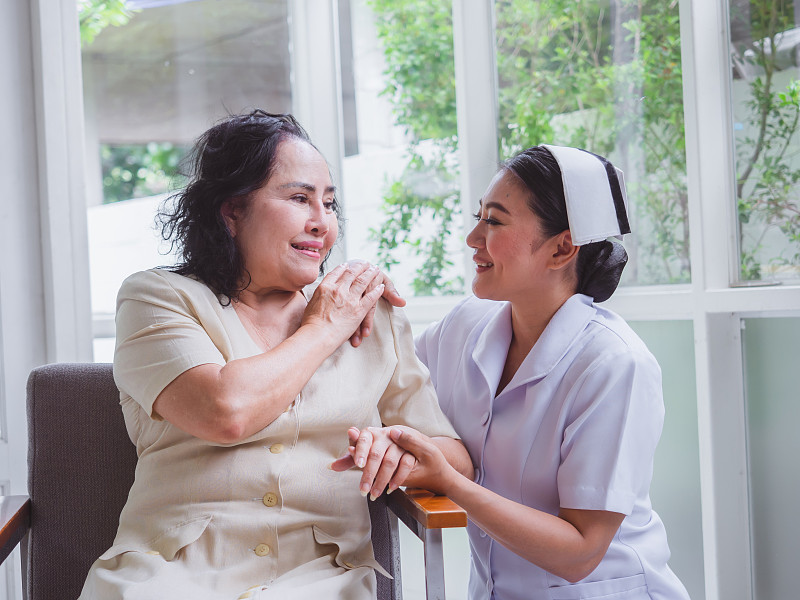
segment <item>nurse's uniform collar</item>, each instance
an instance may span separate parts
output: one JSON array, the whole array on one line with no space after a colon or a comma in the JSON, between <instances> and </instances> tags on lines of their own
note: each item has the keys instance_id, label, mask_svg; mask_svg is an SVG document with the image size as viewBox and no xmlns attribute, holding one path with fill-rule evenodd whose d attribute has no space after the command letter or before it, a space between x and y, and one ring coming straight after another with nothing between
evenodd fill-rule
<instances>
[{"instance_id":1,"label":"nurse's uniform collar","mask_svg":"<svg viewBox=\"0 0 800 600\"><path fill-rule=\"evenodd\" d=\"M493 392L499 383L512 337L511 320L511 303L504 301L496 302L497 306L489 309L493 312L480 334L472 351L472 358Z\"/></svg>"},{"instance_id":2,"label":"nurse's uniform collar","mask_svg":"<svg viewBox=\"0 0 800 600\"><path fill-rule=\"evenodd\" d=\"M604 240L613 236L621 240L623 235L630 232L627 211L627 198L623 172L604 158L582 149L550 145L542 145L555 157L561 171L569 225L573 244L577 246Z\"/></svg>"},{"instance_id":3,"label":"nurse's uniform collar","mask_svg":"<svg viewBox=\"0 0 800 600\"><path fill-rule=\"evenodd\" d=\"M578 339L581 333L595 316L597 311L593 304L591 298L583 294L574 294L562 305L549 322L536 343L524 360L517 373L523 377L519 379L514 378L508 387L513 383L515 387L546 376L557 366Z\"/></svg>"}]
</instances>

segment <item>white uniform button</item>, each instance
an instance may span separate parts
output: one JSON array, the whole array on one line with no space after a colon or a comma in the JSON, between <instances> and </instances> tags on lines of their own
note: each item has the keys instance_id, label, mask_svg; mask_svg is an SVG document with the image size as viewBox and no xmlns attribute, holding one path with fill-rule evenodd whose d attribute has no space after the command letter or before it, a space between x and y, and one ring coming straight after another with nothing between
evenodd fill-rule
<instances>
[{"instance_id":1,"label":"white uniform button","mask_svg":"<svg viewBox=\"0 0 800 600\"><path fill-rule=\"evenodd\" d=\"M270 547L266 544L258 544L254 550L255 554L261 557L267 556L270 552Z\"/></svg>"},{"instance_id":2,"label":"white uniform button","mask_svg":"<svg viewBox=\"0 0 800 600\"><path fill-rule=\"evenodd\" d=\"M485 531L481 530L479 530L479 536L483 538L487 535Z\"/></svg>"},{"instance_id":3,"label":"white uniform button","mask_svg":"<svg viewBox=\"0 0 800 600\"><path fill-rule=\"evenodd\" d=\"M262 501L264 505L268 507L272 507L276 505L278 501L278 497L275 493L269 492L263 496Z\"/></svg>"},{"instance_id":4,"label":"white uniform button","mask_svg":"<svg viewBox=\"0 0 800 600\"><path fill-rule=\"evenodd\" d=\"M474 481L478 483L481 473L479 468L475 468L474 471Z\"/></svg>"},{"instance_id":5,"label":"white uniform button","mask_svg":"<svg viewBox=\"0 0 800 600\"><path fill-rule=\"evenodd\" d=\"M491 414L487 411L483 413L481 417L481 423L485 425L488 422L490 415Z\"/></svg>"},{"instance_id":6,"label":"white uniform button","mask_svg":"<svg viewBox=\"0 0 800 600\"><path fill-rule=\"evenodd\" d=\"M282 452L284 448L283 444L279 443L274 443L276 444L271 445L269 449L271 453L276 454L278 454Z\"/></svg>"}]
</instances>

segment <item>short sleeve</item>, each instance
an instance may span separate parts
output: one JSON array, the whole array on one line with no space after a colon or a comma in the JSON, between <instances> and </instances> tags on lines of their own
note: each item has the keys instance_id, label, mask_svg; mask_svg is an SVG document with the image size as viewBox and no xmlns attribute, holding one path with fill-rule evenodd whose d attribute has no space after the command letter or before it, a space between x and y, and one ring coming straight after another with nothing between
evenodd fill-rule
<instances>
[{"instance_id":1,"label":"short sleeve","mask_svg":"<svg viewBox=\"0 0 800 600\"><path fill-rule=\"evenodd\" d=\"M178 293L164 276L155 271L145 271L133 275L124 281L118 295L116 319L117 336L114 360L114 375L116 384L123 394L129 395L153 418L160 420L159 416L153 413L153 403L162 390L180 374L198 365L210 363L224 365L226 361L202 326L185 294Z\"/></svg>"},{"instance_id":2,"label":"short sleeve","mask_svg":"<svg viewBox=\"0 0 800 600\"><path fill-rule=\"evenodd\" d=\"M564 508L610 511L630 515L637 499L646 495L650 485L655 449L662 430L664 413L660 370L653 356L636 350L604 357L591 367L578 383L561 445L561 462L557 478L560 505Z\"/></svg>"},{"instance_id":3,"label":"short sleeve","mask_svg":"<svg viewBox=\"0 0 800 600\"><path fill-rule=\"evenodd\" d=\"M429 437L440 436L458 439L458 435L440 408L428 370L416 357L410 323L402 312L389 306L388 310L397 360L397 364L390 381L378 404L382 422L386 425L405 425L416 429Z\"/></svg>"}]
</instances>

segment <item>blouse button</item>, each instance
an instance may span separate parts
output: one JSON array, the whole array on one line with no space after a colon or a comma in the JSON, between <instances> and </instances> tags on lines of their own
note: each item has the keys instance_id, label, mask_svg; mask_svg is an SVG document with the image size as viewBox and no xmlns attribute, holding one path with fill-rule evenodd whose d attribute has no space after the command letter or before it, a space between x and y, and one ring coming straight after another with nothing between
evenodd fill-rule
<instances>
[{"instance_id":1,"label":"blouse button","mask_svg":"<svg viewBox=\"0 0 800 600\"><path fill-rule=\"evenodd\" d=\"M267 556L270 552L270 547L266 544L261 544L257 545L254 551L256 555L260 556L261 557Z\"/></svg>"},{"instance_id":2,"label":"blouse button","mask_svg":"<svg viewBox=\"0 0 800 600\"><path fill-rule=\"evenodd\" d=\"M280 453L282 452L284 448L283 444L279 443L274 443L276 444L271 445L269 449L271 453L276 454Z\"/></svg>"},{"instance_id":3,"label":"blouse button","mask_svg":"<svg viewBox=\"0 0 800 600\"><path fill-rule=\"evenodd\" d=\"M275 493L269 492L263 496L262 501L265 506L270 507L275 506L278 501L278 497Z\"/></svg>"}]
</instances>

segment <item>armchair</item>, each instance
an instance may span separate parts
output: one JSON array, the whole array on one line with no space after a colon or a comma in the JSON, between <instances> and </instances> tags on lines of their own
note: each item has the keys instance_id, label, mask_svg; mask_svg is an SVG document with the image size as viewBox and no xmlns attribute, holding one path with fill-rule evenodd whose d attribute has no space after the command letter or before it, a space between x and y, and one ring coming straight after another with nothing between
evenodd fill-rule
<instances>
[{"instance_id":1,"label":"armchair","mask_svg":"<svg viewBox=\"0 0 800 600\"><path fill-rule=\"evenodd\" d=\"M90 565L113 541L118 524L118 518L133 480L137 457L126 431L110 364L63 363L39 367L30 374L27 389L29 452L29 498L25 496L0 497L0 561L4 561L22 539L23 597L27 600L59 600L78 597ZM466 513L448 499L420 490L400 490L369 503L375 557L395 579L378 576L378 600L402 600L397 514L425 544L426 583L428 598L445 598L441 528L466 526Z\"/></svg>"}]
</instances>

